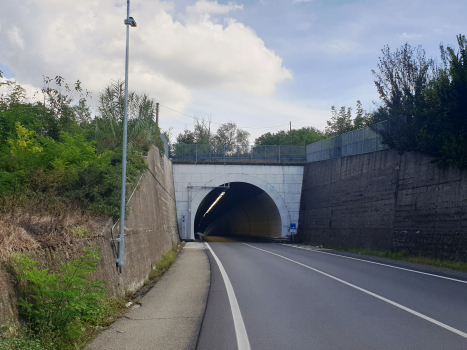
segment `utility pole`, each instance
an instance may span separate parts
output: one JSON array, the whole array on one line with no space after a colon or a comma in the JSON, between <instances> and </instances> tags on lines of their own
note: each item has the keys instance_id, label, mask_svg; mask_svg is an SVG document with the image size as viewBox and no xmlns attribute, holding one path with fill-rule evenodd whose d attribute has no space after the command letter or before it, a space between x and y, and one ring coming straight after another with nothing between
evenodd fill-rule
<instances>
[{"instance_id":1,"label":"utility pole","mask_svg":"<svg viewBox=\"0 0 467 350\"><path fill-rule=\"evenodd\" d=\"M156 106L156 126L159 127L159 104L157 101Z\"/></svg>"},{"instance_id":2,"label":"utility pole","mask_svg":"<svg viewBox=\"0 0 467 350\"><path fill-rule=\"evenodd\" d=\"M136 23L134 19L129 16L130 10L130 0L127 0L127 18L123 21L126 26L126 48L125 71L125 85L124 106L123 145L122 168L121 196L120 211L120 223L119 238L116 240L119 242L117 263L118 267L123 266L124 256L124 231L125 209L126 180L126 171L127 149L127 133L128 117L127 113L128 105L128 73L129 51L129 26L136 27Z\"/></svg>"},{"instance_id":3,"label":"utility pole","mask_svg":"<svg viewBox=\"0 0 467 350\"><path fill-rule=\"evenodd\" d=\"M290 132L289 130L290 137L290 141L292 145L292 137L291 130L292 132L291 124L291 120L290 122Z\"/></svg>"}]
</instances>

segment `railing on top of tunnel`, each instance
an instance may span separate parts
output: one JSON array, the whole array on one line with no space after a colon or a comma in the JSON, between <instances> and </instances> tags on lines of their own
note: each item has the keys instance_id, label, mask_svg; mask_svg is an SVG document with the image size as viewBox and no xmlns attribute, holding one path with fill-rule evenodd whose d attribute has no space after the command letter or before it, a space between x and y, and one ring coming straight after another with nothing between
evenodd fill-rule
<instances>
[{"instance_id":1,"label":"railing on top of tunnel","mask_svg":"<svg viewBox=\"0 0 467 350\"><path fill-rule=\"evenodd\" d=\"M336 158L372 152L388 149L387 145L381 143L383 139L381 135L374 131L389 129L389 125L388 121L383 121L368 127L352 131L329 138L306 146L307 162L312 162Z\"/></svg>"},{"instance_id":2,"label":"railing on top of tunnel","mask_svg":"<svg viewBox=\"0 0 467 350\"><path fill-rule=\"evenodd\" d=\"M306 146L290 146L268 145L224 145L202 144L173 144L170 148L169 158L174 162L181 163L267 163L290 164L304 164L306 161Z\"/></svg>"}]
</instances>

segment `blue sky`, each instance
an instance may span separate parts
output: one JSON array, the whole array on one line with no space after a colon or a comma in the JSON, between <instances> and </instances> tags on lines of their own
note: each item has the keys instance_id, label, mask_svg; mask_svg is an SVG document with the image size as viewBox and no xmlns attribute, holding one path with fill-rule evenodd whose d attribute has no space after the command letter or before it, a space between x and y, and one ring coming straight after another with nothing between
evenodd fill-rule
<instances>
[{"instance_id":1,"label":"blue sky","mask_svg":"<svg viewBox=\"0 0 467 350\"><path fill-rule=\"evenodd\" d=\"M371 69L376 69L381 48L386 44L395 49L407 42L413 46L422 45L428 56L439 57L439 43L455 45L457 34L466 34L465 17L467 2L460 0L435 1L431 0L387 0L239 1L235 2L183 1L154 1L132 0L132 13L139 24L131 33L130 89L148 92L163 105L196 117L210 117L213 122L221 123L234 120L238 125L251 128L252 139L267 131L276 131L282 128L265 128L292 122L294 127L313 126L323 129L330 114L330 106L354 106L358 98L366 109L372 109L372 102L378 100ZM23 2L0 1L0 64L6 78L15 78L32 89L41 87L42 75L61 75L70 81L80 79L95 95L111 80L123 77L124 30L122 23L126 9L114 0L75 3L52 0L45 1L33 0L26 6ZM192 119L162 107L161 126L166 129L172 127L174 135L193 124Z\"/></svg>"}]
</instances>

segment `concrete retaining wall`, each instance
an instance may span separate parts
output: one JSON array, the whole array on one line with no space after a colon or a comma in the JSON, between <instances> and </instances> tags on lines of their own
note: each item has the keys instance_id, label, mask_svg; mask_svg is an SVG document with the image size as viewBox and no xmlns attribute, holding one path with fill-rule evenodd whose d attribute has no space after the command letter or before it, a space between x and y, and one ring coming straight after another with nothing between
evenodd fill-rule
<instances>
[{"instance_id":1,"label":"concrete retaining wall","mask_svg":"<svg viewBox=\"0 0 467 350\"><path fill-rule=\"evenodd\" d=\"M412 152L401 155L391 149L377 152L309 163L305 166L299 220L298 235L305 242L324 245L384 249L405 250L430 256L467 260L467 172L451 167L441 169L429 162L430 158L424 155Z\"/></svg>"},{"instance_id":2,"label":"concrete retaining wall","mask_svg":"<svg viewBox=\"0 0 467 350\"><path fill-rule=\"evenodd\" d=\"M178 243L179 239L176 219L175 194L173 181L172 164L167 158L161 157L157 149L153 148L145 159L150 169L144 173L137 190L130 201L130 212L125 224L125 250L124 265L120 273L115 266L115 248L112 244L111 237L112 223L110 219L106 229L96 237L81 240L70 246L61 247L56 250L46 250L36 251L31 254L32 258L39 261L39 267L55 269L60 266L60 262L81 254L85 247L98 245L102 258L96 272L91 276L93 280L102 280L106 282L107 294L113 296L136 290L143 285L151 269L161 258L163 253L171 249L173 243ZM17 315L16 303L17 297L14 277L4 268L0 268L0 324L16 319ZM118 235L118 225L113 229L114 235Z\"/></svg>"}]
</instances>

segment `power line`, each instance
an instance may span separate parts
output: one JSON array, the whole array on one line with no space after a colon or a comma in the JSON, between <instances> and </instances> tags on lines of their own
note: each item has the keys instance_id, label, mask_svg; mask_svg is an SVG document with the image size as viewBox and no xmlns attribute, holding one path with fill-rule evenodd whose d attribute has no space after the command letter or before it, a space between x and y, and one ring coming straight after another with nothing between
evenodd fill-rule
<instances>
[{"instance_id":1,"label":"power line","mask_svg":"<svg viewBox=\"0 0 467 350\"><path fill-rule=\"evenodd\" d=\"M286 124L273 126L255 127L246 127L238 126L238 128L243 129L262 129L277 128L287 126L289 126L289 123ZM158 105L160 106L180 114L191 118L195 120L199 120L203 118L197 117L195 117L182 112L176 110L161 104ZM42 107L49 108L43 105L39 106L33 106L35 105L31 106L21 106L21 108L28 109L34 109ZM95 110L99 110L101 106L86 105L85 108L93 109ZM209 121L210 123L218 125L222 125L224 123L219 123L211 121Z\"/></svg>"}]
</instances>

